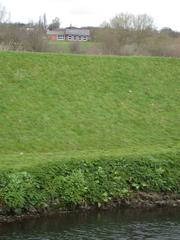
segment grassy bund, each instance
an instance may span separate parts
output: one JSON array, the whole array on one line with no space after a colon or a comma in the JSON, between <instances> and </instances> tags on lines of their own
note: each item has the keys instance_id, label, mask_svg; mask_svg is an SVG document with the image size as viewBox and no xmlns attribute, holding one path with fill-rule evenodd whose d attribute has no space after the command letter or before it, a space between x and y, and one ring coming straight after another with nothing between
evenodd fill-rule
<instances>
[{"instance_id":1,"label":"grassy bund","mask_svg":"<svg viewBox=\"0 0 180 240\"><path fill-rule=\"evenodd\" d=\"M178 83L180 79L180 60L173 58L122 57L80 56L28 53L0 52L0 210L1 214L26 212L36 210L52 208L60 209L78 205L100 205L115 199L124 199L139 191L172 194L180 194L180 164L179 143L179 111L178 107L179 95Z\"/></svg>"}]
</instances>

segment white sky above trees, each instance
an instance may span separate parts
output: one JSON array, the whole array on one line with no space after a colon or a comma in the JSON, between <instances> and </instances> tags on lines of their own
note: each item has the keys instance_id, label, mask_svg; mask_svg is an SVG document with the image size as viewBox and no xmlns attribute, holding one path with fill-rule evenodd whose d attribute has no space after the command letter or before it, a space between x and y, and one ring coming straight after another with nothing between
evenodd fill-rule
<instances>
[{"instance_id":1,"label":"white sky above trees","mask_svg":"<svg viewBox=\"0 0 180 240\"><path fill-rule=\"evenodd\" d=\"M22 22L26 23L30 21L38 21L40 15L46 12L47 18L49 24L54 17L59 17L61 22L61 27L65 27L71 24L78 27L83 26L99 26L103 21L107 21L111 18L117 14L122 12L126 13L141 14L145 13L153 17L155 24L158 28L167 27L180 31L180 0L0 0L1 5L5 6L7 10L11 13L11 22Z\"/></svg>"}]
</instances>

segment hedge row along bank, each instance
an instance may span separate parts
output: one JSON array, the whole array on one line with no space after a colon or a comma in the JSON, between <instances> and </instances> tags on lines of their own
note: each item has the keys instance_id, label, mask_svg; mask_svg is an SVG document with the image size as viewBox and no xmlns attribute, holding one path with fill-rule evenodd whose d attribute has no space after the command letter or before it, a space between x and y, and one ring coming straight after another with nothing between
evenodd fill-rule
<instances>
[{"instance_id":1,"label":"hedge row along bank","mask_svg":"<svg viewBox=\"0 0 180 240\"><path fill-rule=\"evenodd\" d=\"M56 162L51 162L18 171L11 170L0 172L0 191L1 213L3 209L5 214L28 212L35 208L37 212L48 208L56 210L66 209L70 209L74 206L98 206L116 199L125 199L140 191L172 194L180 194L180 169L179 152L166 152L168 153L149 155L134 155L114 157L109 155L103 156L97 159L93 158L79 159L70 158Z\"/></svg>"}]
</instances>

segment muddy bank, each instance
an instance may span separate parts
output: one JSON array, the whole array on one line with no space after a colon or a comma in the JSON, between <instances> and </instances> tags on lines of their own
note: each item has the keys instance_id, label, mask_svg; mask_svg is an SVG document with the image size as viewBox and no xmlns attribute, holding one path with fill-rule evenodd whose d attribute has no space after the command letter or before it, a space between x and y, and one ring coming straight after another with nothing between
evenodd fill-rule
<instances>
[{"instance_id":1,"label":"muddy bank","mask_svg":"<svg viewBox=\"0 0 180 240\"><path fill-rule=\"evenodd\" d=\"M76 211L80 211L103 210L109 210L117 208L141 208L139 209L146 208L165 208L169 207L174 208L180 208L180 194L174 194L156 193L152 192L148 193L144 192L140 192L136 193L133 193L128 197L120 199L114 199L110 201L100 204L101 203L94 205L90 205L85 202L79 205L71 205L65 208L58 208L57 203L51 203L50 205L43 208L37 208L33 207L27 211L22 214L16 214L9 209L5 209L1 204L0 206L0 224L7 222L12 222L30 218L37 218L43 216L48 216L54 214L64 214L68 212Z\"/></svg>"}]
</instances>

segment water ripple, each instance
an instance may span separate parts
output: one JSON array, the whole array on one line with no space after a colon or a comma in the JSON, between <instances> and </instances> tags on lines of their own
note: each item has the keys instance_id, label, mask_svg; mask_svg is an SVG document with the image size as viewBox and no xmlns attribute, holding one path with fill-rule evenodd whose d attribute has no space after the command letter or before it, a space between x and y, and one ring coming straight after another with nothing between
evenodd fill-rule
<instances>
[{"instance_id":1,"label":"water ripple","mask_svg":"<svg viewBox=\"0 0 180 240\"><path fill-rule=\"evenodd\" d=\"M55 216L32 220L28 220L17 223L5 224L0 227L0 240L71 240L69 239L78 240L145 240L143 239L152 240L180 240L180 209L176 210L159 209L150 211L140 210L125 210L109 212L93 213L81 213L69 214L62 216Z\"/></svg>"}]
</instances>

